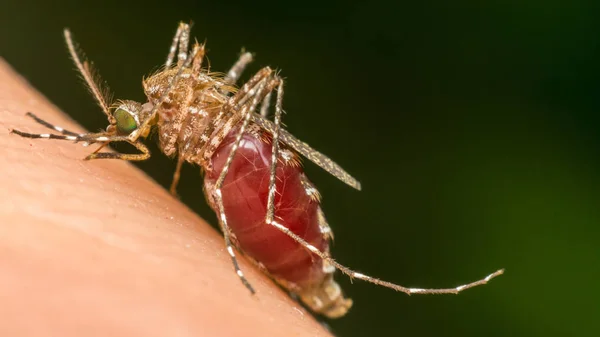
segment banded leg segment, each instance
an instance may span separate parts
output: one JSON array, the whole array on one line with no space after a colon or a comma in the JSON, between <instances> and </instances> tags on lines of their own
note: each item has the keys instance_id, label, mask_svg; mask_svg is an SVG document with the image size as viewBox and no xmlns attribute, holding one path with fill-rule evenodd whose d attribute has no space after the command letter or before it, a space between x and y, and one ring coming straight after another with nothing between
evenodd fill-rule
<instances>
[{"instance_id":1,"label":"banded leg segment","mask_svg":"<svg viewBox=\"0 0 600 337\"><path fill-rule=\"evenodd\" d=\"M31 112L26 112L26 116L31 118L38 123L48 128L56 131L59 132L64 135L75 136L82 136L83 134L78 133L67 130L59 126L54 125L38 117Z\"/></svg>"},{"instance_id":2,"label":"banded leg segment","mask_svg":"<svg viewBox=\"0 0 600 337\"><path fill-rule=\"evenodd\" d=\"M251 98L257 94L257 85L271 76L272 71L268 66L260 70L249 80L245 83L235 95L230 97L227 102L211 123L206 127L200 139L211 139L217 141L216 144L212 141L204 143L199 153L203 154L201 160L208 164L213 154L220 142L219 138L212 136L216 134L223 135L228 133L236 124L240 120L240 116L244 119L244 114L239 112L244 104ZM223 125L219 128L217 125Z\"/></svg>"},{"instance_id":3,"label":"banded leg segment","mask_svg":"<svg viewBox=\"0 0 600 337\"><path fill-rule=\"evenodd\" d=\"M224 79L225 84L230 85L235 84L249 63L253 62L253 56L250 52L246 52L242 51L242 53L239 58L236 62L228 72Z\"/></svg>"},{"instance_id":4,"label":"banded leg segment","mask_svg":"<svg viewBox=\"0 0 600 337\"><path fill-rule=\"evenodd\" d=\"M280 122L282 113L283 89L283 80L276 75L276 79L278 82L276 108L274 119L274 127L272 143L272 155L270 169L270 175L268 195L267 204L266 223L273 221L275 208L274 201L276 190L276 172L279 154L279 136L281 128ZM270 91L265 100L265 101L270 99Z\"/></svg>"},{"instance_id":5,"label":"banded leg segment","mask_svg":"<svg viewBox=\"0 0 600 337\"><path fill-rule=\"evenodd\" d=\"M179 25L172 42L167 59L165 63L165 68L169 68L172 64L174 60L178 45L179 45L178 64L185 62L189 45L190 25L182 22Z\"/></svg>"},{"instance_id":6,"label":"banded leg segment","mask_svg":"<svg viewBox=\"0 0 600 337\"><path fill-rule=\"evenodd\" d=\"M10 130L10 132L25 138L40 139L40 138L45 139L68 140L77 142L83 140L83 137L67 135L63 135L47 134L49 133L43 134L38 134L28 133L12 129L14 130Z\"/></svg>"},{"instance_id":7,"label":"banded leg segment","mask_svg":"<svg viewBox=\"0 0 600 337\"><path fill-rule=\"evenodd\" d=\"M270 105L271 97L272 93L269 93L262 102L260 110L260 116L264 118L266 118L268 114L268 112Z\"/></svg>"},{"instance_id":8,"label":"banded leg segment","mask_svg":"<svg viewBox=\"0 0 600 337\"><path fill-rule=\"evenodd\" d=\"M243 273L240 267L231 241L230 234L230 229L228 225L223 203L221 189L215 185L214 199L218 209L219 215L219 222L221 230L224 236L225 245L232 262L235 271L237 275L246 288L250 291L251 294L255 294L255 290L246 278Z\"/></svg>"},{"instance_id":9,"label":"banded leg segment","mask_svg":"<svg viewBox=\"0 0 600 337\"><path fill-rule=\"evenodd\" d=\"M214 187L215 191L214 199L219 212L219 221L224 237L227 251L230 255L236 273L246 288L254 295L255 290L245 277L240 267L233 249L230 237L230 229L228 225L223 202L221 189L229 168L234 157L244 132L248 124L250 115L252 110L248 111L248 106L245 106L242 112L246 114L235 142L229 154L225 165L219 176L219 177ZM258 87L263 87L265 83L261 82Z\"/></svg>"},{"instance_id":10,"label":"banded leg segment","mask_svg":"<svg viewBox=\"0 0 600 337\"><path fill-rule=\"evenodd\" d=\"M249 80L248 80L236 94L230 98L223 110L230 109L238 109L242 107L248 100L254 97L258 93L257 84L267 78L270 77L273 71L270 67L265 67L260 70Z\"/></svg>"},{"instance_id":11,"label":"banded leg segment","mask_svg":"<svg viewBox=\"0 0 600 337\"><path fill-rule=\"evenodd\" d=\"M109 133L93 133L79 134L54 125L36 116L32 113L28 112L26 115L38 123L46 127L62 133L61 135L47 133L41 134L29 133L18 130L10 130L10 132L25 138L40 139L45 139L64 140L78 142L82 142L86 145L97 143L101 143L101 146L89 155L84 158L85 160L98 159L118 159L132 161L139 161L144 160L150 157L150 153L148 149L143 143L137 142L132 142L125 136L115 136ZM108 152L98 152L109 143L117 141L125 141L136 147L142 153L138 154L128 154Z\"/></svg>"},{"instance_id":12,"label":"banded leg segment","mask_svg":"<svg viewBox=\"0 0 600 337\"><path fill-rule=\"evenodd\" d=\"M242 117L242 123L224 165L214 186L214 199L219 215L219 222L224 236L227 249L231 257L236 273L244 285L249 289L251 293L255 292L250 283L248 282L240 268L231 243L230 232L224 207L221 189L228 172L229 168L238 149L243 135L249 123L250 118L260 102L281 83L278 77L273 78L271 75L271 70L266 68L266 76L262 76L261 80L257 81L255 87L242 89L237 95L244 95L249 96L244 98L245 102L240 109L240 113ZM229 102L236 102L235 95ZM232 107L224 107L225 110Z\"/></svg>"},{"instance_id":13,"label":"banded leg segment","mask_svg":"<svg viewBox=\"0 0 600 337\"><path fill-rule=\"evenodd\" d=\"M488 275L484 278L470 283L458 286L454 288L425 289L421 288L412 288L406 287L372 277L355 271L337 262L314 246L307 242L303 239L281 224L271 220L270 224L296 241L311 252L331 264L337 269L351 278L356 278L375 284L411 295L414 294L457 294L464 290L488 283L492 279L504 273L504 269L497 270L497 271Z\"/></svg>"},{"instance_id":14,"label":"banded leg segment","mask_svg":"<svg viewBox=\"0 0 600 337\"><path fill-rule=\"evenodd\" d=\"M194 46L199 48L198 50L193 57L192 63L191 68L192 66L192 74L199 75L201 72L202 63L205 55L205 44L202 44L198 45Z\"/></svg>"},{"instance_id":15,"label":"banded leg segment","mask_svg":"<svg viewBox=\"0 0 600 337\"><path fill-rule=\"evenodd\" d=\"M77 142L84 142L91 144L101 142L118 141L127 140L127 137L117 137L105 132L97 133L87 133L81 134L70 131L54 125L36 116L32 113L29 112L25 115L32 118L38 123L46 127L62 133L62 135L60 135L45 133L41 134L29 133L13 129L10 132L26 138L39 139L39 138L46 139L67 140Z\"/></svg>"}]
</instances>

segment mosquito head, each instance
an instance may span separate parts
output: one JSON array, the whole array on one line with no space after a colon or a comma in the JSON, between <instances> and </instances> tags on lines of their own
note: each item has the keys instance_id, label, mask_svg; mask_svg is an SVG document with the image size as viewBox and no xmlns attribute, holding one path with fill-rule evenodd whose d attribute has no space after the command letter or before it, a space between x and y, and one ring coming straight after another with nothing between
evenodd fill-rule
<instances>
[{"instance_id":1,"label":"mosquito head","mask_svg":"<svg viewBox=\"0 0 600 337\"><path fill-rule=\"evenodd\" d=\"M153 106L149 103L143 104L134 101L124 100L117 104L112 113L114 120L114 124L110 125L107 131L113 130L117 135L126 136L130 134L139 128L149 116ZM149 130L142 130L141 134L146 135Z\"/></svg>"}]
</instances>

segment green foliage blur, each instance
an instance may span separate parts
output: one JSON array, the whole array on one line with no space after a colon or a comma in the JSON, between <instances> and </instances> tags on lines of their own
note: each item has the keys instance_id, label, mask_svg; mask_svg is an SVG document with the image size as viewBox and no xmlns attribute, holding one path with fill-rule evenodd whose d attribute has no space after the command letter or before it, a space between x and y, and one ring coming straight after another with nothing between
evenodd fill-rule
<instances>
[{"instance_id":1,"label":"green foliage blur","mask_svg":"<svg viewBox=\"0 0 600 337\"><path fill-rule=\"evenodd\" d=\"M306 170L323 195L324 209L337 237L332 252L338 260L365 273L413 287L449 287L474 280L504 266L506 274L487 285L455 296L408 296L361 282L337 277L356 305L346 318L326 322L337 336L600 336L600 123L600 3L581 1L475 1L379 2L313 1L293 2L217 1L145 2L107 1L3 1L0 5L0 54L48 98L91 131L106 127L106 120L78 79L63 43L62 28L68 26L118 98L144 101L140 80L163 63L179 20L194 20L193 36L208 42L208 56L213 70L227 71L243 47L256 53L256 60L243 79L266 64L280 69L287 80L284 119L289 131L336 160L363 183L363 191L357 193L306 161ZM203 198L198 167L186 166L180 190L181 199L215 225L216 221ZM175 164L153 147L154 157L139 166L165 187L169 184Z\"/></svg>"}]
</instances>

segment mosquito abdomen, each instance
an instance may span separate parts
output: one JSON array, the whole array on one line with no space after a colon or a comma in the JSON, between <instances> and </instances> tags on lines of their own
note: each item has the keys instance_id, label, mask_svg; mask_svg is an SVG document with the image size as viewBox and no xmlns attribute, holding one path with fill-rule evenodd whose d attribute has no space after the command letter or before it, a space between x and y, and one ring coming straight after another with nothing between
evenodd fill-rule
<instances>
[{"instance_id":1,"label":"mosquito abdomen","mask_svg":"<svg viewBox=\"0 0 600 337\"><path fill-rule=\"evenodd\" d=\"M222 188L223 203L228 224L236 239L238 247L247 255L263 266L276 281L300 297L312 310L323 313L343 311L345 313L351 304L351 300L345 300L332 276L334 269L300 244L281 231L265 222L269 182L269 170L272 152L271 136L263 130L251 127L243 136ZM321 211L318 194L306 177L295 154L282 145L280 161L276 173L275 220L323 252L328 252L330 233L324 230L323 217L318 215ZM205 175L206 193L210 194L235 140L236 131L232 131L225 138L212 157L212 170ZM334 308L338 302L345 308Z\"/></svg>"}]
</instances>

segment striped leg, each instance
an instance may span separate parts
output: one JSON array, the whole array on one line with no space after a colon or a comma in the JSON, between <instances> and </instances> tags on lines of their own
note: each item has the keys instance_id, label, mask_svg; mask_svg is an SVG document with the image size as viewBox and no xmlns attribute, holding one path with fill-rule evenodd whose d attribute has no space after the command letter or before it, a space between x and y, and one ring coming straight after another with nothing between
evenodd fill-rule
<instances>
[{"instance_id":1,"label":"striped leg","mask_svg":"<svg viewBox=\"0 0 600 337\"><path fill-rule=\"evenodd\" d=\"M85 141L90 142L90 140L81 136L65 135L58 135L45 133L43 134L38 134L28 133L17 130L10 130L10 133L13 133L25 138L39 139L40 138L45 139L68 140L77 142L81 141Z\"/></svg>"},{"instance_id":2,"label":"striped leg","mask_svg":"<svg viewBox=\"0 0 600 337\"><path fill-rule=\"evenodd\" d=\"M247 65L253 61L253 56L250 52L246 52L242 51L242 53L239 58L236 62L228 72L224 79L224 81L227 85L231 85L235 84L243 72Z\"/></svg>"},{"instance_id":3,"label":"striped leg","mask_svg":"<svg viewBox=\"0 0 600 337\"><path fill-rule=\"evenodd\" d=\"M38 139L47 139L64 140L78 142L82 142L86 145L97 143L102 143L101 147L96 150L84 158L85 160L98 159L118 159L132 161L139 161L144 160L150 157L150 153L147 147L142 143L129 141L128 137L124 136L115 136L105 132L99 133L93 133L79 134L54 125L36 116L32 113L28 112L26 115L46 127L62 133L61 135L47 133L39 134L29 133L17 130L10 130L10 132L25 138ZM137 154L128 154L108 152L97 152L110 142L122 141L129 142L143 153Z\"/></svg>"},{"instance_id":4,"label":"striped leg","mask_svg":"<svg viewBox=\"0 0 600 337\"><path fill-rule=\"evenodd\" d=\"M59 126L54 125L38 117L31 112L26 112L26 116L31 118L38 123L48 128L56 131L59 132L64 135L73 136L81 136L84 134L77 133L70 131L67 130Z\"/></svg>"},{"instance_id":5,"label":"striped leg","mask_svg":"<svg viewBox=\"0 0 600 337\"><path fill-rule=\"evenodd\" d=\"M264 118L266 118L268 113L269 107L270 107L271 95L273 93L269 93L262 102L260 110L260 116Z\"/></svg>"},{"instance_id":6,"label":"striped leg","mask_svg":"<svg viewBox=\"0 0 600 337\"><path fill-rule=\"evenodd\" d=\"M340 264L314 246L307 242L283 225L278 223L275 221L271 221L270 224L299 243L311 252L332 265L337 269L351 278L356 278L375 284L411 295L414 294L457 294L464 290L488 283L492 279L504 273L504 269L500 269L493 273L488 275L484 278L470 283L458 286L454 288L427 289L406 287L372 277L355 271L345 266Z\"/></svg>"},{"instance_id":7,"label":"striped leg","mask_svg":"<svg viewBox=\"0 0 600 337\"><path fill-rule=\"evenodd\" d=\"M274 120L274 127L272 143L272 155L270 169L270 175L268 196L267 203L266 223L272 223L274 216L274 207L275 209L274 201L276 190L276 172L279 154L279 136L281 128L280 122L282 113L283 89L283 81L280 77L276 76L278 82L276 106ZM270 92L265 99L266 102L270 97Z\"/></svg>"},{"instance_id":8,"label":"striped leg","mask_svg":"<svg viewBox=\"0 0 600 337\"><path fill-rule=\"evenodd\" d=\"M239 118L235 119L228 117L233 114L241 116L243 119L243 114L239 114L243 105L251 98L255 96L257 92L257 85L271 76L272 71L268 66L260 70L249 80L245 83L235 95L231 96L221 110L214 119L205 129L200 139L206 139L211 138L211 141L205 143L199 152L202 153L202 162L209 163L212 156L217 147L223 138L213 137L210 136L216 133L223 135L227 134L236 124L231 122L239 122ZM221 125L219 128L217 124Z\"/></svg>"},{"instance_id":9,"label":"striped leg","mask_svg":"<svg viewBox=\"0 0 600 337\"><path fill-rule=\"evenodd\" d=\"M187 57L187 53L189 45L190 25L183 22L182 21L179 25L172 42L169 53L166 60L165 64L165 68L169 68L172 64L174 60L177 49L178 44L179 46L179 53L177 54L178 60L178 64L184 63Z\"/></svg>"},{"instance_id":10,"label":"striped leg","mask_svg":"<svg viewBox=\"0 0 600 337\"><path fill-rule=\"evenodd\" d=\"M214 199L219 215L219 221L224 237L227 250L232 260L236 273L242 282L249 290L253 295L255 291L244 275L239 266L233 247L230 236L230 229L228 225L224 207L221 189L229 169L247 126L254 111L258 105L278 84L279 80L270 77L271 72L269 71L267 77L263 77L256 85L253 89L246 90L247 93L253 92L252 96L246 99L246 103L242 105L240 112L243 121L238 132L234 143L229 153L225 164L214 186ZM237 92L243 96L245 93Z\"/></svg>"},{"instance_id":11,"label":"striped leg","mask_svg":"<svg viewBox=\"0 0 600 337\"><path fill-rule=\"evenodd\" d=\"M205 44L194 44L194 53L189 57L192 57L191 62L192 74L199 75L201 72L201 68L204 56L205 56ZM179 182L182 165L185 160L182 156L182 151L180 148L178 152L179 153L177 165L174 173L172 182L169 190L172 195L176 197L177 196L176 189ZM181 114L176 117L179 123L183 124L184 119L187 118L188 114ZM191 101L186 101L184 106L190 106ZM178 134L176 134L172 137L178 137ZM194 97L190 96L189 98L190 100ZM189 109L187 111L189 114ZM186 64L190 62L188 61Z\"/></svg>"}]
</instances>

